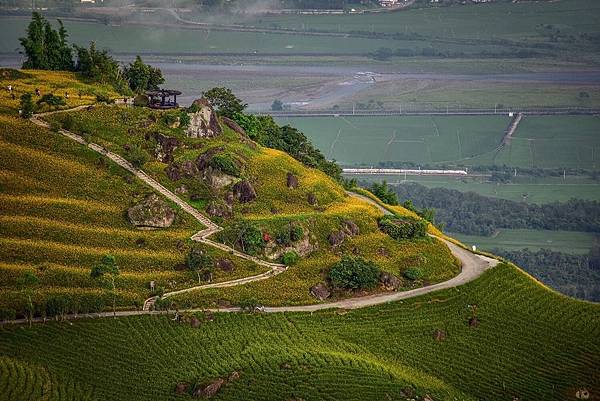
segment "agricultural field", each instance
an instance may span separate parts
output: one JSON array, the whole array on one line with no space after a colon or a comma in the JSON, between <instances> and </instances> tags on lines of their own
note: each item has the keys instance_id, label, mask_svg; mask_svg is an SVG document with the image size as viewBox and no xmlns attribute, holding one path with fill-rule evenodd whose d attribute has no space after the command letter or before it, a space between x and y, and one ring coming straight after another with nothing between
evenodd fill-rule
<instances>
[{"instance_id":1,"label":"agricultural field","mask_svg":"<svg viewBox=\"0 0 600 401\"><path fill-rule=\"evenodd\" d=\"M554 25L563 29L569 34L598 32L598 3L592 0L564 0L550 3L534 2L513 3L505 2L478 5L442 7L419 7L399 12L367 14L341 15L259 15L254 20L246 18L238 21L232 18L229 22L244 23L248 25L304 31L357 32L356 31L392 34L397 33L412 34L456 40L469 38L479 40L503 39L508 40L524 39L534 42L549 40L540 28L541 24ZM510 18L510 24L505 23Z\"/></svg>"},{"instance_id":2,"label":"agricultural field","mask_svg":"<svg viewBox=\"0 0 600 401\"><path fill-rule=\"evenodd\" d=\"M600 129L600 118L596 116L525 116L508 146L499 147L510 119L506 116L413 116L361 117L341 116L337 117L307 117L279 118L280 123L293 125L303 131L328 158L337 160L341 165L350 166L354 165L375 166L380 162L412 162L420 164L460 166L495 165L522 168L568 168L597 169L600 149L600 139L596 134Z\"/></svg>"},{"instance_id":3,"label":"agricultural field","mask_svg":"<svg viewBox=\"0 0 600 401\"><path fill-rule=\"evenodd\" d=\"M482 108L494 109L496 107L514 109L544 107L592 107L596 108L600 106L600 85L594 77L590 76L590 82L584 82L585 73L579 82L562 82L558 79L552 80L532 82L536 77L509 82L512 78L500 75L479 78L473 74L470 79L459 79L450 75L428 76L422 73L422 77L414 79L409 76L403 79L393 80L384 79L337 104L342 110L350 110L353 104L375 102L382 102L385 109L394 110L425 110L449 108L453 109ZM512 67L510 73L516 73ZM484 71L489 71L486 65Z\"/></svg>"},{"instance_id":4,"label":"agricultural field","mask_svg":"<svg viewBox=\"0 0 600 401\"><path fill-rule=\"evenodd\" d=\"M280 124L289 124L303 131L315 145L330 159L335 159L340 165L347 166L358 165L375 166L380 162L390 161L429 164L447 164L466 163L469 159L489 152L498 147L510 120L507 116L483 116L479 117L445 116L424 116L360 117L342 116L338 117L308 117L278 118Z\"/></svg>"},{"instance_id":5,"label":"agricultural field","mask_svg":"<svg viewBox=\"0 0 600 401\"><path fill-rule=\"evenodd\" d=\"M598 393L600 313L597 305L567 298L544 287L515 267L501 264L477 280L459 288L372 308L340 312L257 314L214 314L214 321L205 321L197 328L175 322L167 315L48 323L31 328L3 326L0 330L0 389L0 399L13 401L28 400L43 383L51 399L104 399L130 401L192 399L188 396L175 396L176 383L200 384L238 372L239 379L227 381L215 398L221 400L270 400L293 399L328 400L386 400L428 395L434 400L479 400L502 401L516 397L523 399L575 401L577 390ZM447 334L443 341L436 341L433 334L437 328ZM470 328L468 321L474 314L480 324ZM478 306L473 314L470 304Z\"/></svg>"},{"instance_id":6,"label":"agricultural field","mask_svg":"<svg viewBox=\"0 0 600 401\"><path fill-rule=\"evenodd\" d=\"M520 229L500 229L496 234L490 237L467 235L456 233L447 233L467 245L475 245L480 249L490 251L496 248L512 251L513 250L521 250L526 248L534 252L540 249L549 249L553 251L574 254L588 254L593 245L596 240L596 236L592 233L584 232L562 231L534 230Z\"/></svg>"},{"instance_id":7,"label":"agricultural field","mask_svg":"<svg viewBox=\"0 0 600 401\"><path fill-rule=\"evenodd\" d=\"M600 199L600 181L587 177L567 175L565 179L557 177L544 177L522 176L512 177L510 183L489 182L489 177L476 176L470 177L412 176L396 176L384 176L380 175L358 176L353 177L366 181L380 182L385 180L391 185L400 185L414 182L431 188L440 187L457 190L463 192L474 192L481 195L517 201L523 201L540 204L555 202L565 202L574 197L579 199L594 200Z\"/></svg>"}]
</instances>

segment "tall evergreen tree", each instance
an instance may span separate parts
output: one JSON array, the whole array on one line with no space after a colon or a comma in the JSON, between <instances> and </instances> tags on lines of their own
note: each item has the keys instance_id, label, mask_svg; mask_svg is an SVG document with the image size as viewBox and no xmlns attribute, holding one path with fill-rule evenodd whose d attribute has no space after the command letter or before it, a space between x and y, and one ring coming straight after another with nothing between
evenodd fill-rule
<instances>
[{"instance_id":1,"label":"tall evergreen tree","mask_svg":"<svg viewBox=\"0 0 600 401\"><path fill-rule=\"evenodd\" d=\"M38 12L33 12L31 21L27 29L27 36L19 39L27 57L22 67L28 69L65 70L73 70L72 50L67 41L68 34L61 21L59 20L60 27L58 31L52 28L51 24Z\"/></svg>"},{"instance_id":2,"label":"tall evergreen tree","mask_svg":"<svg viewBox=\"0 0 600 401\"><path fill-rule=\"evenodd\" d=\"M138 93L144 92L146 90L158 90L160 84L164 83L164 78L160 69L151 66L144 63L138 54L135 61L124 68L124 74L125 78L128 82L129 86L133 92Z\"/></svg>"}]
</instances>

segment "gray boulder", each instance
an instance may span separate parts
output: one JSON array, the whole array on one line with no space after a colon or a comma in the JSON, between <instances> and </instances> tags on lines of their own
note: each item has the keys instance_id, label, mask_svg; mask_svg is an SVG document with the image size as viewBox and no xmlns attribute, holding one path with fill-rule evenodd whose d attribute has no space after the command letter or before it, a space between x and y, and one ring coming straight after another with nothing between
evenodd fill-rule
<instances>
[{"instance_id":1,"label":"gray boulder","mask_svg":"<svg viewBox=\"0 0 600 401\"><path fill-rule=\"evenodd\" d=\"M360 230L357 224L351 220L345 220L343 224L343 228L346 233L350 236L355 236L359 234Z\"/></svg>"},{"instance_id":2,"label":"gray boulder","mask_svg":"<svg viewBox=\"0 0 600 401\"><path fill-rule=\"evenodd\" d=\"M318 202L315 194L311 192L312 193L308 193L307 198L308 203L312 206L316 206Z\"/></svg>"},{"instance_id":3,"label":"gray boulder","mask_svg":"<svg viewBox=\"0 0 600 401\"><path fill-rule=\"evenodd\" d=\"M210 398L217 394L225 382L222 378L218 378L205 385L199 387L194 391L193 396L199 398Z\"/></svg>"},{"instance_id":4,"label":"gray boulder","mask_svg":"<svg viewBox=\"0 0 600 401\"><path fill-rule=\"evenodd\" d=\"M312 296L319 300L323 300L328 298L331 294L331 293L327 286L323 283L320 283L310 288L310 292Z\"/></svg>"},{"instance_id":5,"label":"gray boulder","mask_svg":"<svg viewBox=\"0 0 600 401\"><path fill-rule=\"evenodd\" d=\"M330 234L328 240L330 244L334 247L341 245L344 241L346 237L346 235L344 231L340 230L341 231L337 231Z\"/></svg>"},{"instance_id":6,"label":"gray boulder","mask_svg":"<svg viewBox=\"0 0 600 401\"><path fill-rule=\"evenodd\" d=\"M245 203L253 201L257 196L256 192L254 188L248 180L242 180L234 185L232 189L233 189L233 193L235 198L239 200L240 202Z\"/></svg>"},{"instance_id":7,"label":"gray boulder","mask_svg":"<svg viewBox=\"0 0 600 401\"><path fill-rule=\"evenodd\" d=\"M192 103L198 107L198 111L190 114L190 122L186 130L186 134L190 137L195 138L212 138L221 135L222 130L215 112L206 99L197 99Z\"/></svg>"},{"instance_id":8,"label":"gray boulder","mask_svg":"<svg viewBox=\"0 0 600 401\"><path fill-rule=\"evenodd\" d=\"M401 286L402 282L399 278L392 274L387 272L381 272L379 278L380 283L388 290L390 290L395 291Z\"/></svg>"},{"instance_id":9,"label":"gray boulder","mask_svg":"<svg viewBox=\"0 0 600 401\"><path fill-rule=\"evenodd\" d=\"M231 217L232 213L232 207L221 201L216 201L212 200L208 205L206 211L210 216L217 217L226 218Z\"/></svg>"},{"instance_id":10,"label":"gray boulder","mask_svg":"<svg viewBox=\"0 0 600 401\"><path fill-rule=\"evenodd\" d=\"M289 172L287 174L287 187L290 189L296 189L299 185L299 181L296 175L293 174Z\"/></svg>"},{"instance_id":11,"label":"gray boulder","mask_svg":"<svg viewBox=\"0 0 600 401\"><path fill-rule=\"evenodd\" d=\"M235 270L235 267L232 261L228 259L220 259L216 261L215 266L225 272L231 272Z\"/></svg>"},{"instance_id":12,"label":"gray boulder","mask_svg":"<svg viewBox=\"0 0 600 401\"><path fill-rule=\"evenodd\" d=\"M164 228L171 226L175 218L175 211L165 202L155 194L151 194L144 199L141 203L128 209L128 218L132 224L141 229Z\"/></svg>"}]
</instances>

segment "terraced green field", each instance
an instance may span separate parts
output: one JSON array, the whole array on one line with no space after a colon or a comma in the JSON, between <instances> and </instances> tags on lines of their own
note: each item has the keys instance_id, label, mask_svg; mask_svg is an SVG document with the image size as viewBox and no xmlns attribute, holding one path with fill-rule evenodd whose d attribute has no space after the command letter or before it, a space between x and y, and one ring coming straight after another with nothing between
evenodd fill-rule
<instances>
[{"instance_id":1,"label":"terraced green field","mask_svg":"<svg viewBox=\"0 0 600 401\"><path fill-rule=\"evenodd\" d=\"M138 317L53 323L24 327L0 327L0 400L29 400L40 382L47 384L50 399L103 399L130 401L192 399L173 395L177 382L201 383L239 371L240 378L225 385L214 399L221 400L404 400L427 394L434 400L476 400L503 401L508 399L574 401L577 390L585 389L598 395L600 372L600 309L597 305L569 299L546 289L515 268L502 264L476 281L462 287L379 307L346 312L327 311L310 314L215 314L215 321L205 322L197 329L174 322L167 317ZM467 322L471 315L469 305L477 305L478 327L469 327ZM435 341L433 334L437 328L447 333L444 341ZM66 388L64 397L57 397L58 388Z\"/></svg>"},{"instance_id":2,"label":"terraced green field","mask_svg":"<svg viewBox=\"0 0 600 401\"><path fill-rule=\"evenodd\" d=\"M494 116L469 117L455 116L341 117L306 117L280 118L280 123L287 123L300 129L329 157L344 165L376 165L381 161L389 161L472 166L477 165L505 165L518 168L574 168L599 169L600 145L600 118L596 116L526 116L516 131L510 144L498 149L509 121L508 117Z\"/></svg>"},{"instance_id":3,"label":"terraced green field","mask_svg":"<svg viewBox=\"0 0 600 401\"><path fill-rule=\"evenodd\" d=\"M566 231L533 230L519 229L500 229L497 234L491 237L486 237L460 234L456 233L449 233L449 235L459 240L467 245L475 245L480 249L489 251L495 248L499 248L507 250L520 250L526 248L532 251L536 251L540 249L550 249L554 251L559 252L578 254L588 254L594 243L595 237L593 233Z\"/></svg>"}]
</instances>

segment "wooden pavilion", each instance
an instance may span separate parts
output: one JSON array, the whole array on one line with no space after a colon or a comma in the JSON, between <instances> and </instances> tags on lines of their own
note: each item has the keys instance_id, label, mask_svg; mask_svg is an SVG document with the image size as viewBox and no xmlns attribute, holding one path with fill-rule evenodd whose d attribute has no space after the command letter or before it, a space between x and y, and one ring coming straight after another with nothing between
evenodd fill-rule
<instances>
[{"instance_id":1,"label":"wooden pavilion","mask_svg":"<svg viewBox=\"0 0 600 401\"><path fill-rule=\"evenodd\" d=\"M160 89L153 91L147 91L146 94L148 97L148 106L152 108L159 109L168 109L175 108L179 107L177 100L177 96L182 94L180 91L167 89Z\"/></svg>"}]
</instances>

